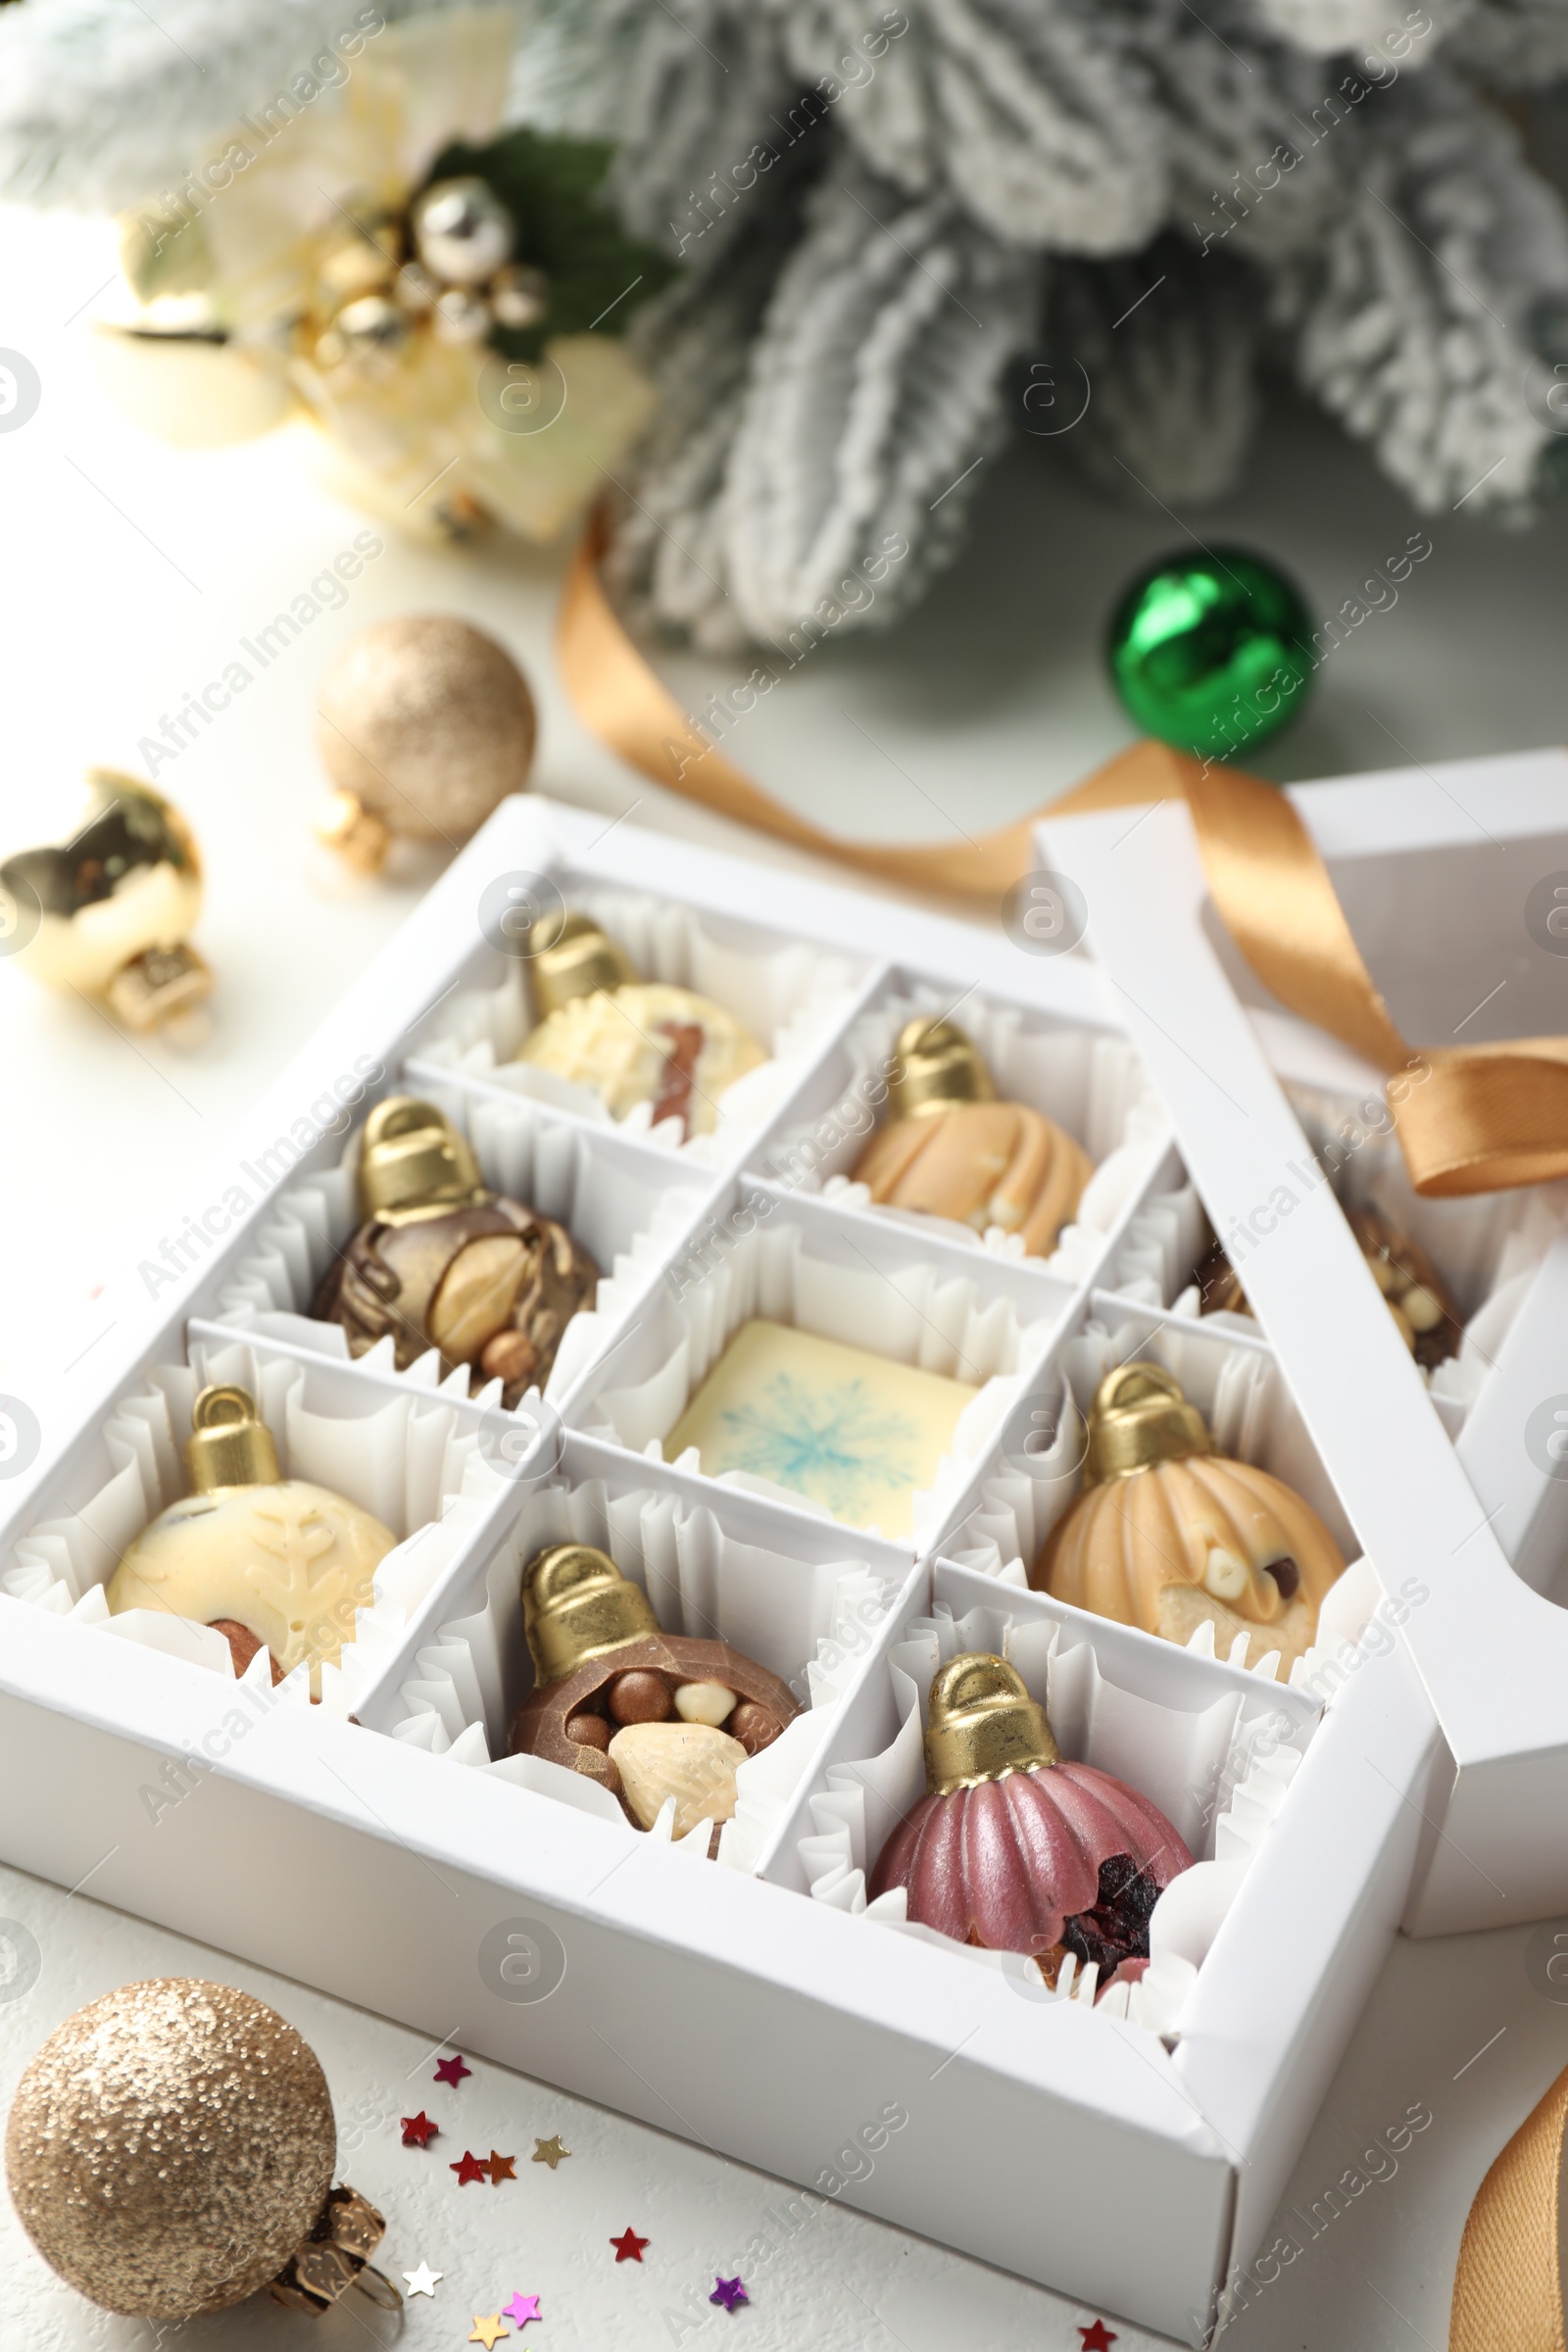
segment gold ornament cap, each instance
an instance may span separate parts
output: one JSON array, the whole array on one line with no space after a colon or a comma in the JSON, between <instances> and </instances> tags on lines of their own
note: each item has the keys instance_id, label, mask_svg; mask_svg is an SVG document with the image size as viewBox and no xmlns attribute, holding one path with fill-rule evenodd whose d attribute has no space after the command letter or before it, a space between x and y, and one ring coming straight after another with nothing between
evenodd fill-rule
<instances>
[{"instance_id":1,"label":"gold ornament cap","mask_svg":"<svg viewBox=\"0 0 1568 2352\"><path fill-rule=\"evenodd\" d=\"M394 1096L377 1104L367 1119L362 1136L357 1189L361 1217L367 1219L403 1211L448 1207L489 1199L472 1148L458 1129L435 1105L412 1097Z\"/></svg>"},{"instance_id":2,"label":"gold ornament cap","mask_svg":"<svg viewBox=\"0 0 1568 2352\"><path fill-rule=\"evenodd\" d=\"M1045 1708L1031 1696L1019 1673L1004 1661L991 1653L962 1653L944 1664L932 1682L924 1745L928 1793L939 1795L1012 1772L1053 1765L1061 1759Z\"/></svg>"},{"instance_id":3,"label":"gold ornament cap","mask_svg":"<svg viewBox=\"0 0 1568 2352\"><path fill-rule=\"evenodd\" d=\"M607 1553L583 1544L562 1543L538 1553L523 1571L522 1590L525 1637L540 1685L561 1681L589 1660L621 1646L658 1636L662 1631L646 1594L620 1572Z\"/></svg>"},{"instance_id":4,"label":"gold ornament cap","mask_svg":"<svg viewBox=\"0 0 1568 2352\"><path fill-rule=\"evenodd\" d=\"M1187 1400L1177 1379L1158 1364L1135 1360L1117 1367L1101 1382L1090 1412L1084 1482L1086 1487L1131 1475L1160 1463L1214 1451L1213 1440L1200 1410Z\"/></svg>"},{"instance_id":5,"label":"gold ornament cap","mask_svg":"<svg viewBox=\"0 0 1568 2352\"><path fill-rule=\"evenodd\" d=\"M541 1020L572 1000L635 983L639 976L623 953L588 915L564 909L541 924L542 943L532 962L532 988L536 1015Z\"/></svg>"},{"instance_id":6,"label":"gold ornament cap","mask_svg":"<svg viewBox=\"0 0 1568 2352\"><path fill-rule=\"evenodd\" d=\"M275 1444L249 1392L236 1385L212 1385L200 1392L192 1411L192 1435L185 1447L185 1458L193 1492L201 1494L224 1488L277 1484L281 1475Z\"/></svg>"},{"instance_id":7,"label":"gold ornament cap","mask_svg":"<svg viewBox=\"0 0 1568 2352\"><path fill-rule=\"evenodd\" d=\"M898 1073L888 1082L891 1116L900 1119L935 1113L957 1103L991 1102L997 1099L997 1090L982 1055L967 1035L952 1020L921 1016L906 1023L897 1040Z\"/></svg>"}]
</instances>

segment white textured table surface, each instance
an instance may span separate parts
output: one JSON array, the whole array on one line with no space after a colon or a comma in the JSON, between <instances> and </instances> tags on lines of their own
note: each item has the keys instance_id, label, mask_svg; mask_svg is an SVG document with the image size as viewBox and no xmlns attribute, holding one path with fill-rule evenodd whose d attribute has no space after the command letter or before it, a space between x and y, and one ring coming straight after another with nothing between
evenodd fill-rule
<instances>
[{"instance_id":1,"label":"white textured table surface","mask_svg":"<svg viewBox=\"0 0 1568 2352\"><path fill-rule=\"evenodd\" d=\"M319 2051L338 2107L347 2174L388 2213L387 2269L444 2271L434 2298L410 2304L401 2342L455 2346L515 2290L541 2295L542 2324L523 2343L736 2346L1077 2347L1093 2314L820 2201L794 2233L775 2221L788 2193L755 2173L481 2063L457 2092L430 2082L434 2059L405 2031L10 1872L1 1875L0 1980L0 2099L43 2035L77 2004L136 1975L190 1971L239 1982L281 2007ZM8 1114L0 1192L6 1238L0 1388L30 1399L49 1428L107 1325L95 1295L109 1269L157 1246L169 1205L413 903L420 880L348 886L323 871L306 832L321 785L309 743L315 678L349 632L386 612L452 609L492 627L525 662L542 707L538 785L558 797L677 834L806 866L634 778L580 730L554 678L548 650L560 560L515 549L434 551L390 534L351 593L156 777L195 824L210 869L201 943L220 978L212 1041L190 1056L127 1041L75 1001L47 998L0 961L0 1052ZM106 408L89 374L84 337L114 264L102 225L0 218L0 346L24 352L43 377L37 416L0 438L0 627L8 693L0 849L64 835L87 764L148 765L137 747L365 525L312 483L304 442L290 435L200 457L162 450ZM846 833L897 840L979 832L1042 803L1130 739L1099 666L1102 618L1129 573L1184 535L1152 502L1111 510L1082 491L1046 441L988 463L972 545L919 614L891 638L822 648L730 738L731 754L804 812ZM1265 2293L1227 2340L1264 2352L1442 2345L1462 2217L1488 2162L1568 2056L1568 2014L1537 1988L1522 1931L1396 1949L1319 2118L1287 2198L1304 2216L1349 2172L1345 2210ZM1568 516L1509 538L1459 514L1430 521L1434 556L1326 664L1307 718L1254 764L1282 780L1562 740L1561 581ZM1290 416L1270 429L1236 499L1200 528L1271 554L1298 574L1316 617L1333 612L1415 526L1393 492L1315 419ZM0 2352L65 2352L151 2343L152 2330L96 2314L58 2285L21 2238L8 2206L0 2211ZM559 2129L574 2154L558 2172L521 2162L516 2184L460 2189L446 2163L466 2147L520 2152ZM192 2346L294 2343L307 2324L259 2303L178 2332ZM770 2244L733 2319L703 2299L760 2237ZM1415 2102L1435 2119L1398 2160L1364 2153ZM665 672L691 702L730 678L727 664L675 660ZM393 2117L424 2106L444 2129L425 2156L403 2148ZM651 2240L643 2265L617 2265L608 2239L630 2225ZM342 2314L308 2337L323 2349L367 2340ZM1072 2149L1041 2150L1041 2199ZM37 1981L14 1995L30 1935L39 1949Z\"/></svg>"}]
</instances>

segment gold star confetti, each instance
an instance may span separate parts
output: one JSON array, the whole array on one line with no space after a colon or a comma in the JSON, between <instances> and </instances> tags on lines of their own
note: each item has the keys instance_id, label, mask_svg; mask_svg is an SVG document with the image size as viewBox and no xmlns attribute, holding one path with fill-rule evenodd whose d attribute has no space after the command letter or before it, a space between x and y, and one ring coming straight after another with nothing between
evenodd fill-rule
<instances>
[{"instance_id":1,"label":"gold star confetti","mask_svg":"<svg viewBox=\"0 0 1568 2352\"><path fill-rule=\"evenodd\" d=\"M502 2324L499 2313L484 2317L474 2315L473 2330L467 2340L471 2343L479 2343L486 2347L486 2352L493 2352L493 2348L498 2340L509 2336L510 2330Z\"/></svg>"},{"instance_id":2,"label":"gold star confetti","mask_svg":"<svg viewBox=\"0 0 1568 2352\"><path fill-rule=\"evenodd\" d=\"M562 2160L570 2156L572 2152L564 2145L558 2134L546 2139L537 2137L531 2161L546 2164L554 2171Z\"/></svg>"}]
</instances>

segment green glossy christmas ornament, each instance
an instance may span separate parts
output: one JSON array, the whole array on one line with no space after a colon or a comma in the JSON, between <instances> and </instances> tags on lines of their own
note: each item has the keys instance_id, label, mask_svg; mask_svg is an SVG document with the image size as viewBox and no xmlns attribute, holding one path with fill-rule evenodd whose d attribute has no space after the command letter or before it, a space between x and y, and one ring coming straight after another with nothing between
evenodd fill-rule
<instances>
[{"instance_id":1,"label":"green glossy christmas ornament","mask_svg":"<svg viewBox=\"0 0 1568 2352\"><path fill-rule=\"evenodd\" d=\"M1127 710L1144 730L1181 750L1223 758L1260 742L1296 716L1305 701L1312 673L1311 623L1300 596L1286 576L1256 556L1223 546L1208 553L1182 553L1162 559L1136 578L1114 612L1106 650L1113 682Z\"/></svg>"}]
</instances>

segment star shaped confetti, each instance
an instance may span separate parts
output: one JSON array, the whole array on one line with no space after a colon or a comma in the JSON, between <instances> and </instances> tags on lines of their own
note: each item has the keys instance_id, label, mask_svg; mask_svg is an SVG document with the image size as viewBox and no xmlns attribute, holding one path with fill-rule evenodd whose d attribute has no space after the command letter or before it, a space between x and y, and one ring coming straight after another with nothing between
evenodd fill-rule
<instances>
[{"instance_id":1,"label":"star shaped confetti","mask_svg":"<svg viewBox=\"0 0 1568 2352\"><path fill-rule=\"evenodd\" d=\"M455 2087L471 2073L461 2057L455 2055L438 2061L433 2080Z\"/></svg>"},{"instance_id":2,"label":"star shaped confetti","mask_svg":"<svg viewBox=\"0 0 1568 2352\"><path fill-rule=\"evenodd\" d=\"M558 2134L548 2138L536 2138L534 2151L531 2158L532 2162L546 2164L554 2171L562 2160L569 2157L572 2153L563 2142Z\"/></svg>"},{"instance_id":3,"label":"star shaped confetti","mask_svg":"<svg viewBox=\"0 0 1568 2352\"><path fill-rule=\"evenodd\" d=\"M470 2182L483 2180L487 2178L488 2170L487 2164L473 2156L471 2152L466 2151L459 2163L452 2164L449 2168L458 2175L459 2185L465 2185Z\"/></svg>"},{"instance_id":4,"label":"star shaped confetti","mask_svg":"<svg viewBox=\"0 0 1568 2352\"><path fill-rule=\"evenodd\" d=\"M497 2340L508 2337L510 2331L501 2324L500 2313L484 2317L474 2315L473 2330L467 2340L471 2343L479 2343L486 2347L486 2352L492 2352Z\"/></svg>"},{"instance_id":5,"label":"star shaped confetti","mask_svg":"<svg viewBox=\"0 0 1568 2352\"><path fill-rule=\"evenodd\" d=\"M416 2117L400 2119L401 2123L403 2145L424 2147L430 2138L438 2134L439 2127L421 2110Z\"/></svg>"},{"instance_id":6,"label":"star shaped confetti","mask_svg":"<svg viewBox=\"0 0 1568 2352\"><path fill-rule=\"evenodd\" d=\"M435 2285L444 2278L444 2274L432 2271L426 2262L422 2262L416 2271L404 2274L409 2298L419 2294L432 2298Z\"/></svg>"},{"instance_id":7,"label":"star shaped confetti","mask_svg":"<svg viewBox=\"0 0 1568 2352\"><path fill-rule=\"evenodd\" d=\"M1118 2339L1115 2332L1107 2329L1102 2320L1097 2318L1093 2325L1087 2328L1079 2326L1078 2330L1082 2339L1081 2352L1108 2352L1108 2347Z\"/></svg>"},{"instance_id":8,"label":"star shaped confetti","mask_svg":"<svg viewBox=\"0 0 1568 2352\"><path fill-rule=\"evenodd\" d=\"M643 2249L651 2242L649 2238L638 2235L630 2226L619 2237L611 2237L610 2242L616 2248L616 2264L630 2260L641 2263Z\"/></svg>"},{"instance_id":9,"label":"star shaped confetti","mask_svg":"<svg viewBox=\"0 0 1568 2352\"><path fill-rule=\"evenodd\" d=\"M749 2302L740 2277L727 2279L718 2275L715 2278L715 2288L709 2298L710 2303L721 2306L730 2313Z\"/></svg>"},{"instance_id":10,"label":"star shaped confetti","mask_svg":"<svg viewBox=\"0 0 1568 2352\"><path fill-rule=\"evenodd\" d=\"M519 2290L502 2309L518 2329L531 2321L541 2321L540 2297L536 2295L524 2296Z\"/></svg>"},{"instance_id":11,"label":"star shaped confetti","mask_svg":"<svg viewBox=\"0 0 1568 2352\"><path fill-rule=\"evenodd\" d=\"M489 2175L492 2184L498 2184L504 2180L514 2180L514 2158L503 2156L492 2149L488 2166Z\"/></svg>"}]
</instances>

